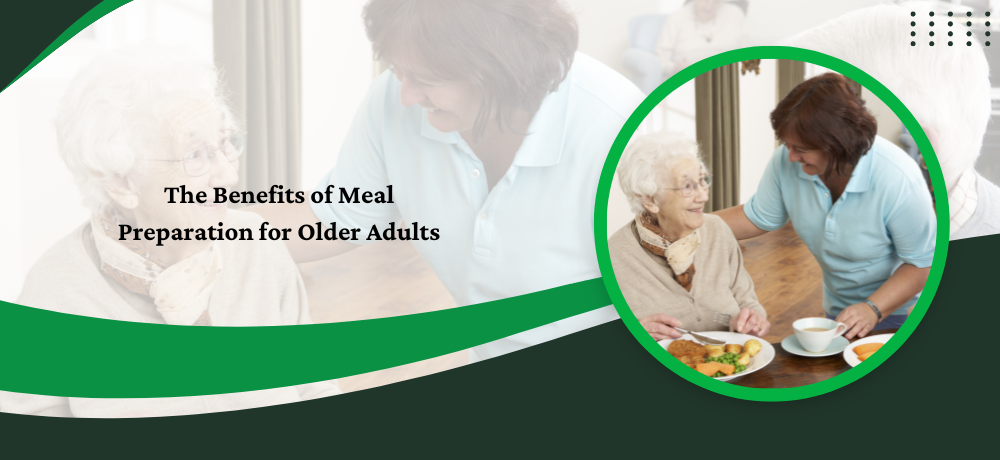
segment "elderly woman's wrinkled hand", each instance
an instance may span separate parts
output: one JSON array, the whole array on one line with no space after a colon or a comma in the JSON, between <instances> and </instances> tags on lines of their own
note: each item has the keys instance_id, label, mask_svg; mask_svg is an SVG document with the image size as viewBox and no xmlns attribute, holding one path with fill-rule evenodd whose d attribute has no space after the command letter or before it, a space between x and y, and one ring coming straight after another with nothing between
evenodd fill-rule
<instances>
[{"instance_id":1,"label":"elderly woman's wrinkled hand","mask_svg":"<svg viewBox=\"0 0 1000 460\"><path fill-rule=\"evenodd\" d=\"M738 315L730 320L730 325L734 331L759 337L762 337L768 334L770 328L770 324L763 314L753 308L747 307L743 307Z\"/></svg>"},{"instance_id":2,"label":"elderly woman's wrinkled hand","mask_svg":"<svg viewBox=\"0 0 1000 460\"><path fill-rule=\"evenodd\" d=\"M681 326L681 322L677 319L663 313L650 315L640 319L640 322L653 339L658 341L666 339L677 339L683 335L673 328Z\"/></svg>"}]
</instances>

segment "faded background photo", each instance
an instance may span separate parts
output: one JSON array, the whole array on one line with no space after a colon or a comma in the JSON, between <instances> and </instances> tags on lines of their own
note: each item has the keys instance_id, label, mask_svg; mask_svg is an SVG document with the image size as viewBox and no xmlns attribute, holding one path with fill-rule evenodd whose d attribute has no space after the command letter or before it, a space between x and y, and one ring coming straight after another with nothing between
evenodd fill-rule
<instances>
[{"instance_id":1,"label":"faded background photo","mask_svg":"<svg viewBox=\"0 0 1000 460\"><path fill-rule=\"evenodd\" d=\"M61 160L53 122L59 102L72 79L89 62L110 51L152 44L178 48L220 69L232 114L249 134L233 190L265 190L275 183L297 190L311 190L338 162L338 154L372 82L388 68L374 59L361 17L364 0L325 1L249 2L230 0L136 0L98 20L49 56L0 95L0 149L4 163L0 171L1 214L6 224L0 228L0 250L8 261L0 267L0 299L12 302L20 296L27 274L47 250L92 217L68 169ZM843 14L883 2L868 0L809 2L786 0L623 0L570 0L563 2L575 15L579 28L579 51L622 74L646 94L682 67L727 49L772 44ZM320 323L371 319L453 308L457 303L410 241L394 241L369 245L328 260L298 264L312 322ZM729 179L714 175L728 191L716 209L743 203L752 195L776 144L767 115L794 83L827 70L810 64L765 60L759 63L759 71L738 75L726 100L691 81L672 93L651 114L637 134L665 129L681 132L702 142L706 133L699 133L698 104L719 103L738 109L739 129L726 134L739 146L735 162L728 163ZM814 271L776 272L754 278L762 304L780 298L797 311L807 311L820 301L818 267ZM342 391L356 391L446 370L469 363L467 350L403 366L339 380ZM743 245L750 273L768 273L770 267L780 268L787 257L812 260L793 233L776 232ZM883 103L865 89L862 94L878 121L878 134L907 149L902 124ZM991 122L977 168L984 177L1000 183L1000 136ZM617 184L613 184L608 213L608 235L633 218ZM938 5L960 11L995 11L991 1L911 2ZM1000 65L996 46L985 48L992 67ZM977 17L976 33L999 29ZM1000 107L1000 80L993 79L994 107Z\"/></svg>"}]
</instances>

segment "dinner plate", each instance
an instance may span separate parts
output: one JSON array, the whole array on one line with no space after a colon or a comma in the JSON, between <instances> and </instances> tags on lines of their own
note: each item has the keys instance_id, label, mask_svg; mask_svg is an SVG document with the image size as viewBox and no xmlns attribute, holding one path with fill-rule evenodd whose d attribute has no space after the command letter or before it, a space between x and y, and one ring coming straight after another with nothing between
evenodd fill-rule
<instances>
[{"instance_id":1,"label":"dinner plate","mask_svg":"<svg viewBox=\"0 0 1000 460\"><path fill-rule=\"evenodd\" d=\"M790 353L801 356L808 357L820 357L829 356L842 353L848 346L850 342L841 336L835 338L825 350L820 352L811 352L804 349L795 335L793 334L783 340L781 344L784 349Z\"/></svg>"},{"instance_id":2,"label":"dinner plate","mask_svg":"<svg viewBox=\"0 0 1000 460\"><path fill-rule=\"evenodd\" d=\"M750 365L743 371L729 376L717 377L715 379L721 381L727 381L747 375L756 371L768 365L773 359L775 355L775 350L773 346L761 338L745 334L732 332L710 331L703 334L726 341L727 344L737 344L742 345L747 341L751 339L755 339L760 343L762 348L755 356L751 357ZM666 350L670 344L675 339L665 339L657 342ZM689 340L698 343L702 343L695 339L689 334L684 334L679 340Z\"/></svg>"},{"instance_id":3,"label":"dinner plate","mask_svg":"<svg viewBox=\"0 0 1000 460\"><path fill-rule=\"evenodd\" d=\"M849 347L843 351L843 356L846 362L852 367L854 367L861 363L853 349L857 346L869 343L885 343L892 338L894 334L882 334L880 335L870 336L851 343Z\"/></svg>"}]
</instances>

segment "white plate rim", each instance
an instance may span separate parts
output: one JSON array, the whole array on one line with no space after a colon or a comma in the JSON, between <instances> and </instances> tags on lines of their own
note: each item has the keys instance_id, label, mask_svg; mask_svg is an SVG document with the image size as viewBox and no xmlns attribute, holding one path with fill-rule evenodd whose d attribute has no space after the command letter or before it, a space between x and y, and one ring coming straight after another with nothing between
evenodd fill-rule
<instances>
[{"instance_id":1,"label":"white plate rim","mask_svg":"<svg viewBox=\"0 0 1000 460\"><path fill-rule=\"evenodd\" d=\"M760 343L762 348L760 352L752 358L752 367L740 373L729 376L713 378L716 380L724 382L745 376L765 367L774 359L775 353L774 346L761 338L750 335L733 332L717 331L707 331L703 334L716 337L729 343L744 343L748 340L755 339ZM684 334L680 339L664 339L657 342L665 351L669 344L675 340L690 340L698 343L702 343L689 334ZM759 366L756 366L758 356L767 360Z\"/></svg>"},{"instance_id":2,"label":"white plate rim","mask_svg":"<svg viewBox=\"0 0 1000 460\"><path fill-rule=\"evenodd\" d=\"M894 332L889 334L881 334L867 337L853 342L844 350L843 355L844 359L852 368L861 363L853 349L857 346L869 343L886 343L894 336Z\"/></svg>"},{"instance_id":3,"label":"white plate rim","mask_svg":"<svg viewBox=\"0 0 1000 460\"><path fill-rule=\"evenodd\" d=\"M789 353L799 356L806 357L825 357L840 354L845 350L850 347L851 343L846 339L842 339L848 342L843 349L831 352L824 352L814 353L806 351L806 354L791 350L785 346L785 342L793 339L797 342L796 334L792 334L781 341L782 348ZM834 338L834 341L840 338L844 337L840 336ZM801 344L798 345L801 349Z\"/></svg>"}]
</instances>

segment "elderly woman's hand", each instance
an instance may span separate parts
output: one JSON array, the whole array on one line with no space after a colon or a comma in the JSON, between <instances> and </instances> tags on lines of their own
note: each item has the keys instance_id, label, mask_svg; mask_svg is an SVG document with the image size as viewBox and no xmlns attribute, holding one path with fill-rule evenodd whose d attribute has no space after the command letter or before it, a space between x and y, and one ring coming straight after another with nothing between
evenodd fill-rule
<instances>
[{"instance_id":1,"label":"elderly woman's hand","mask_svg":"<svg viewBox=\"0 0 1000 460\"><path fill-rule=\"evenodd\" d=\"M734 331L759 337L762 337L768 334L770 328L770 324L762 313L752 308L748 307L743 307L738 316L731 318L730 325Z\"/></svg>"},{"instance_id":2,"label":"elderly woman's hand","mask_svg":"<svg viewBox=\"0 0 1000 460\"><path fill-rule=\"evenodd\" d=\"M667 339L677 339L683 335L672 327L681 326L681 322L677 319L663 313L650 315L640 319L640 322L648 333L657 341Z\"/></svg>"}]
</instances>

